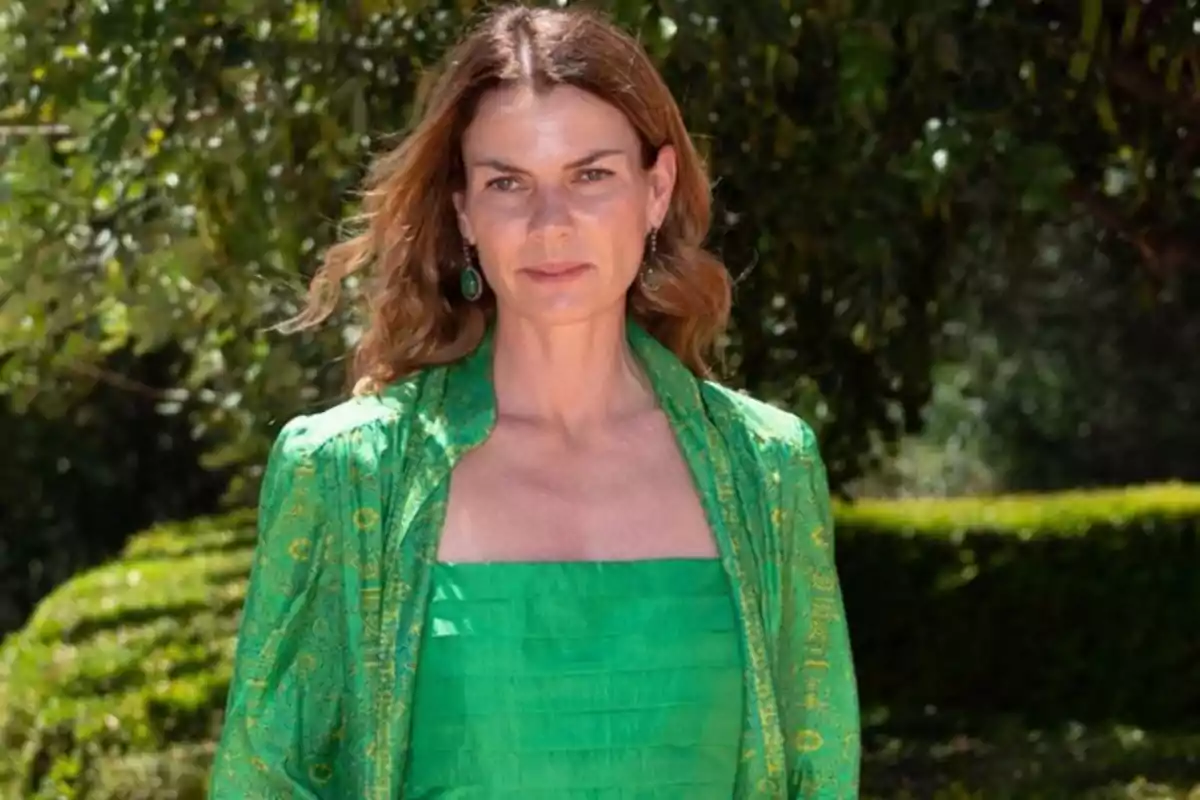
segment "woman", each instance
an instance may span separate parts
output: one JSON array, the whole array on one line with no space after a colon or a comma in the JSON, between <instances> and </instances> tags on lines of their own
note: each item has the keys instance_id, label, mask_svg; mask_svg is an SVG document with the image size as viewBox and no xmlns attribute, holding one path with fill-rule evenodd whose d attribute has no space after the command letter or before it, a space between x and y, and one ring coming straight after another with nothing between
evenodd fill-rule
<instances>
[{"instance_id":1,"label":"woman","mask_svg":"<svg viewBox=\"0 0 1200 800\"><path fill-rule=\"evenodd\" d=\"M261 502L260 539L244 611L225 727L212 779L212 798L713 798L856 798L859 750L856 687L835 567L825 473L812 432L799 419L706 380L705 356L727 320L730 291L724 267L700 248L709 224L708 180L667 88L635 41L591 13L509 7L494 13L453 52L412 133L370 175L363 234L333 247L314 283L306 326L329 315L341 279L362 267L374 270L367 330L356 351L356 398L285 425L270 458Z\"/></svg>"}]
</instances>

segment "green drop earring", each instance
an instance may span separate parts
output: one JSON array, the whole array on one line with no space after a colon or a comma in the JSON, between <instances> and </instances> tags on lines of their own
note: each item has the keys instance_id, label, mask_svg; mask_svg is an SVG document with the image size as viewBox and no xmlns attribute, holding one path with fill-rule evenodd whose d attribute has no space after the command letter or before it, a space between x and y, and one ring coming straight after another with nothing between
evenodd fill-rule
<instances>
[{"instance_id":1,"label":"green drop earring","mask_svg":"<svg viewBox=\"0 0 1200 800\"><path fill-rule=\"evenodd\" d=\"M484 285L483 278L479 270L475 265L475 260L472 253L471 245L464 239L463 246L465 260L460 275L460 289L463 297L469 302L474 302L482 298Z\"/></svg>"}]
</instances>

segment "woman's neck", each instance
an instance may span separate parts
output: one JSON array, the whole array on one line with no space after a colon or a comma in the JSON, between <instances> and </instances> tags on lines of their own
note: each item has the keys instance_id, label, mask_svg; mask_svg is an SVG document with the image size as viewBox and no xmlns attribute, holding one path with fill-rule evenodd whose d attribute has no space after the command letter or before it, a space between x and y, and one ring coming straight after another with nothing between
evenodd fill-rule
<instances>
[{"instance_id":1,"label":"woman's neck","mask_svg":"<svg viewBox=\"0 0 1200 800\"><path fill-rule=\"evenodd\" d=\"M645 379L627 342L624 309L574 324L547 326L522 318L500 317L496 322L493 372L499 417L557 429L571 437L612 421L651 409L655 404L654 392Z\"/></svg>"}]
</instances>

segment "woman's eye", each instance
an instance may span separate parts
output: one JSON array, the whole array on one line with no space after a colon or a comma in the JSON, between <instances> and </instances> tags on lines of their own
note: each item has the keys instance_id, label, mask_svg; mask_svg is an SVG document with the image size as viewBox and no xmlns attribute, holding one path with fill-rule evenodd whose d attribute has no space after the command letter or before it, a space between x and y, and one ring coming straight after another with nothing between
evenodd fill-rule
<instances>
[{"instance_id":1,"label":"woman's eye","mask_svg":"<svg viewBox=\"0 0 1200 800\"><path fill-rule=\"evenodd\" d=\"M486 185L489 188L504 192L511 191L517 188L518 184L515 178L505 176L491 179Z\"/></svg>"},{"instance_id":2,"label":"woman's eye","mask_svg":"<svg viewBox=\"0 0 1200 800\"><path fill-rule=\"evenodd\" d=\"M585 170L580 173L580 179L586 183L601 181L614 174L611 170L596 168L591 168Z\"/></svg>"}]
</instances>

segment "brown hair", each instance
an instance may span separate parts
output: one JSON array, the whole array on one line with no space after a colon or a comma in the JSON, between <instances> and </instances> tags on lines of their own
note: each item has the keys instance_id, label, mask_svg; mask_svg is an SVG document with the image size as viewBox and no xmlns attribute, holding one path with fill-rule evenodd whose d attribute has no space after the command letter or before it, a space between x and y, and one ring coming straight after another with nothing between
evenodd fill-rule
<instances>
[{"instance_id":1,"label":"brown hair","mask_svg":"<svg viewBox=\"0 0 1200 800\"><path fill-rule=\"evenodd\" d=\"M496 306L490 291L474 303L465 300L457 286L465 252L453 209L452 195L465 185L460 142L482 95L496 87L517 83L545 89L564 84L586 90L622 110L642 139L648 167L662 146L673 145L677 152L677 179L669 210L658 233L653 282L635 281L628 295L628 313L700 376L709 375L707 356L728 321L731 289L727 270L701 246L711 224L708 176L669 89L638 42L591 11L507 6L489 14L448 56L440 73L418 100L415 126L399 146L373 163L366 180L360 234L330 247L309 288L306 308L285 326L293 330L311 327L326 319L338 304L341 280L360 270L370 270L373 280L365 295L366 329L356 348L350 378L359 393L373 390L426 366L451 362L475 349Z\"/></svg>"}]
</instances>

